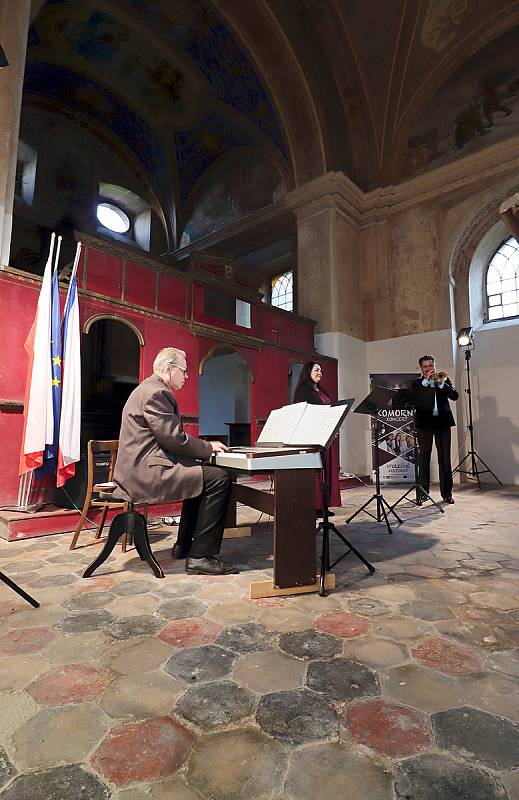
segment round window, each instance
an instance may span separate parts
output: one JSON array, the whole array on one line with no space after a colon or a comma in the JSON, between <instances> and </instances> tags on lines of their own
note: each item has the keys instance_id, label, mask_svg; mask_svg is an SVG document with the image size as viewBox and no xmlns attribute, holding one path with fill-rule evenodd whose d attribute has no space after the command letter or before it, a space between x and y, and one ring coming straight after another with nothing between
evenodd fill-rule
<instances>
[{"instance_id":1,"label":"round window","mask_svg":"<svg viewBox=\"0 0 519 800\"><path fill-rule=\"evenodd\" d=\"M100 223L113 232L122 233L126 233L130 228L130 220L127 214L120 208L110 203L103 202L98 204L97 209L97 217Z\"/></svg>"}]
</instances>

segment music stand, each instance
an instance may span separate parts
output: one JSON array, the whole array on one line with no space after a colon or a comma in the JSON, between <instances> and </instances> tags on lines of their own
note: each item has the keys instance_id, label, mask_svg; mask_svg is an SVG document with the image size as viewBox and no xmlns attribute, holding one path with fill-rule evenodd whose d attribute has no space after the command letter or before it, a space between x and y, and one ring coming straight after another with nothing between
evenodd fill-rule
<instances>
[{"instance_id":1,"label":"music stand","mask_svg":"<svg viewBox=\"0 0 519 800\"><path fill-rule=\"evenodd\" d=\"M383 496L380 490L379 439L379 426L378 411L391 408L392 399L397 395L397 390L377 386L373 388L366 398L358 405L354 412L366 414L374 418L375 441L374 446L375 450L374 467L375 471L376 491L353 515L346 520L347 525L363 511L378 522L385 521L389 535L393 533L388 518L388 512L392 514L401 525L402 520ZM376 516L366 509L374 500L376 504Z\"/></svg>"},{"instance_id":2,"label":"music stand","mask_svg":"<svg viewBox=\"0 0 519 800\"><path fill-rule=\"evenodd\" d=\"M326 572L329 571L352 552L366 567L372 574L376 568L369 562L364 557L338 529L329 519L329 506L328 502L329 490L329 450L354 401L350 399L330 404L335 407L343 405L344 411L333 432L326 443L321 449L321 458L323 466L321 470L322 480L320 485L322 508L322 519L317 528L316 535L323 533L320 566L320 574L319 595L322 597L326 596L325 581ZM329 546L330 533L334 533L346 546L347 550L330 565Z\"/></svg>"},{"instance_id":3,"label":"music stand","mask_svg":"<svg viewBox=\"0 0 519 800\"><path fill-rule=\"evenodd\" d=\"M37 608L41 605L13 581L9 578L2 572L0 572L0 580L21 596L21 597L33 606L33 607Z\"/></svg>"}]
</instances>

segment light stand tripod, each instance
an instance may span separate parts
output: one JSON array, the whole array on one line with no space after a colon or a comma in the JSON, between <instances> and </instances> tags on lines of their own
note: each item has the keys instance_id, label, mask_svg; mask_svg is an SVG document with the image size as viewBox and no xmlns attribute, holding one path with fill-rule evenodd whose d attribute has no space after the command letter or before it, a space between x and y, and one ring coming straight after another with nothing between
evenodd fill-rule
<instances>
[{"instance_id":1,"label":"light stand tripod","mask_svg":"<svg viewBox=\"0 0 519 800\"><path fill-rule=\"evenodd\" d=\"M327 478L329 473L327 467L323 463L321 489L322 505L323 517L317 529L316 534L322 533L322 548L321 553L320 576L319 595L322 597L326 596L325 581L326 572L329 571L347 556L351 552L365 565L371 574L375 571L375 567L363 557L363 555L352 545L329 519L328 497L329 487ZM330 559L329 546L330 532L332 532L346 545L347 550L330 565ZM329 458L328 450L324 450L322 454L323 461Z\"/></svg>"},{"instance_id":2,"label":"light stand tripod","mask_svg":"<svg viewBox=\"0 0 519 800\"><path fill-rule=\"evenodd\" d=\"M395 394L395 390L382 387L375 387L365 399L357 407L354 412L368 414L373 417L375 434L374 451L375 493L351 516L346 521L347 525L363 511L378 522L385 521L389 534L393 534L387 513L392 514L400 524L402 520L387 501L381 492L380 483L379 444L379 426L378 413L380 409L388 408L391 401ZM376 515L366 509L374 500L376 504Z\"/></svg>"},{"instance_id":3,"label":"light stand tripod","mask_svg":"<svg viewBox=\"0 0 519 800\"><path fill-rule=\"evenodd\" d=\"M465 390L468 396L469 420L468 428L470 436L470 449L466 455L454 469L452 474L456 473L465 474L477 480L478 488L481 489L480 474L489 473L501 485L503 485L500 480L477 453L474 448L473 417L471 395L471 380L470 369L471 349L466 348L465 351L465 357L467 373L467 389ZM462 468L462 465L469 459L469 469ZM478 465L478 460L485 468L481 470Z\"/></svg>"},{"instance_id":4,"label":"light stand tripod","mask_svg":"<svg viewBox=\"0 0 519 800\"><path fill-rule=\"evenodd\" d=\"M37 608L41 605L33 598L23 590L13 581L9 578L2 572L0 572L0 580L8 586L34 607Z\"/></svg>"},{"instance_id":5,"label":"light stand tripod","mask_svg":"<svg viewBox=\"0 0 519 800\"><path fill-rule=\"evenodd\" d=\"M412 427L413 445L415 472L415 480L408 490L390 507L392 511L402 502L407 499L416 506L422 506L424 501L430 500L440 513L445 513L443 508L435 501L429 493L425 491L421 484L421 477L419 473L419 462L417 456L418 452L416 432L416 409L414 403L407 401L405 407L412 415ZM414 491L415 499L410 496Z\"/></svg>"}]
</instances>

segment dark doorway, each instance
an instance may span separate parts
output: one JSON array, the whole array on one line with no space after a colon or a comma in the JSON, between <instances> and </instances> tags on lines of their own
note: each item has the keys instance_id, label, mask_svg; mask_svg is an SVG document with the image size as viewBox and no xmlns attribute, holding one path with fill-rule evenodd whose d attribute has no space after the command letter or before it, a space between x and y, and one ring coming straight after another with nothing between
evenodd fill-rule
<instances>
[{"instance_id":1,"label":"dark doorway","mask_svg":"<svg viewBox=\"0 0 519 800\"><path fill-rule=\"evenodd\" d=\"M110 440L119 438L122 409L129 395L139 382L140 342L135 332L125 323L112 319L99 319L91 325L88 333L83 333L81 344L82 374L81 453L81 459L76 468L76 475L68 481L63 489L58 489L56 493L56 504L65 507L82 507L85 498L87 478L87 444L89 440ZM96 467L96 480L106 480L107 462L104 453L99 453Z\"/></svg>"},{"instance_id":2,"label":"dark doorway","mask_svg":"<svg viewBox=\"0 0 519 800\"><path fill-rule=\"evenodd\" d=\"M122 409L129 395L139 383L140 344L135 332L123 322L111 319L100 319L91 326L89 332L82 335L82 446L85 450L89 439L118 439L120 427Z\"/></svg>"}]
</instances>

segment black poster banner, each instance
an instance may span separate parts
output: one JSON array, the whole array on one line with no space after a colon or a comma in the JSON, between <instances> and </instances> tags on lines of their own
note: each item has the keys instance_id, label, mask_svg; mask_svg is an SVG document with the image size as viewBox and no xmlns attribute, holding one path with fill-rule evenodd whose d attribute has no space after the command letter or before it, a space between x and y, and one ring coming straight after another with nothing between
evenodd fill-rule
<instances>
[{"instance_id":1,"label":"black poster banner","mask_svg":"<svg viewBox=\"0 0 519 800\"><path fill-rule=\"evenodd\" d=\"M415 475L414 452L414 444L412 428L412 415L408 410L385 409L378 412L379 428L379 444L378 457L380 468L380 483L413 483ZM380 386L393 389L405 388L416 377L416 373L370 373L371 387ZM375 462L375 452L374 420L372 420L372 461Z\"/></svg>"}]
</instances>

